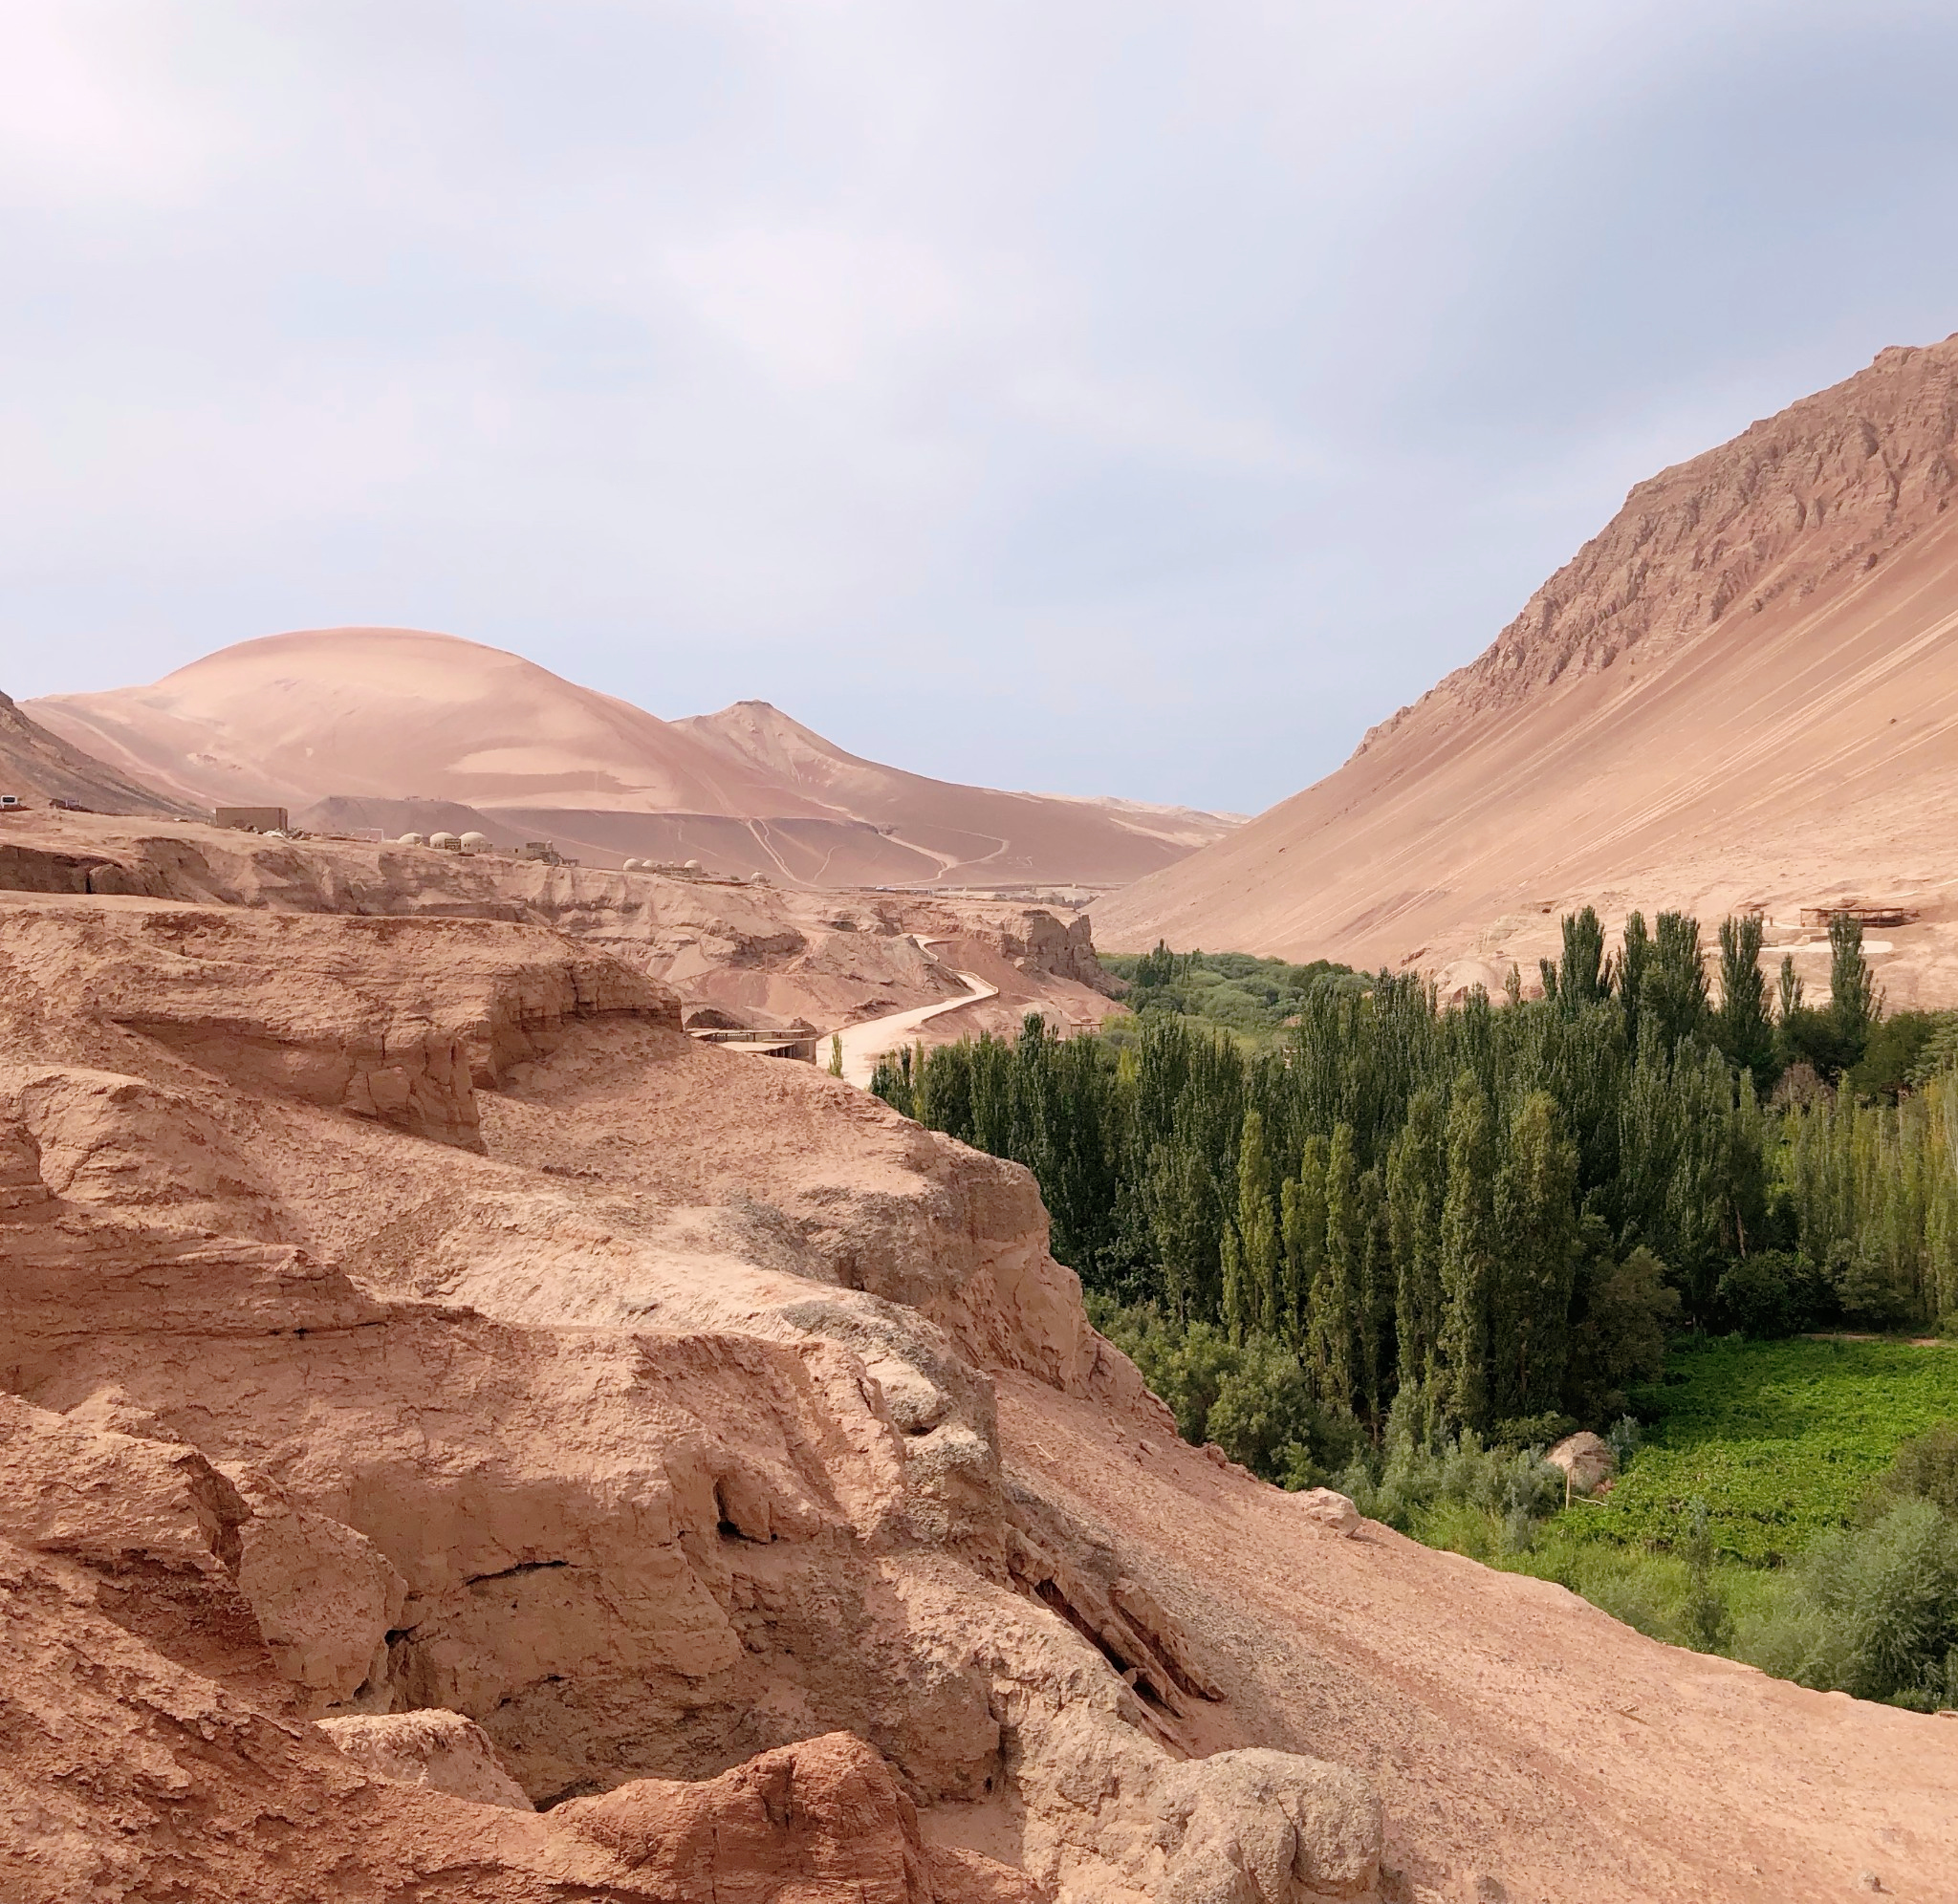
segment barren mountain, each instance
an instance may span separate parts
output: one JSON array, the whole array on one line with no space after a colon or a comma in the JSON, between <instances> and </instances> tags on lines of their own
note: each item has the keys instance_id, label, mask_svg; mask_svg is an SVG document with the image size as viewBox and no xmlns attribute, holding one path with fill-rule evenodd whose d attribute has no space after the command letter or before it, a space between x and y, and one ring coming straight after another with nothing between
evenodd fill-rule
<instances>
[{"instance_id":1,"label":"barren mountain","mask_svg":"<svg viewBox=\"0 0 1958 1904\"><path fill-rule=\"evenodd\" d=\"M1707 918L1755 905L1794 928L1801 908L1854 898L1907 905L1922 920L1891 937L1891 996L1958 1002L1958 888L1947 847L1958 818L1958 337L1925 349L1888 349L1866 370L1636 487L1610 525L1543 586L1485 654L1370 733L1343 768L1220 842L1096 907L1097 937L1113 948L1154 942L1423 966L1484 983L1549 949L1558 912L1589 900L1607 913L1681 904Z\"/></svg>"},{"instance_id":2,"label":"barren mountain","mask_svg":"<svg viewBox=\"0 0 1958 1904\"><path fill-rule=\"evenodd\" d=\"M25 715L8 696L0 693L0 793L45 801L60 799L101 812L130 815L185 815L194 810L166 799L77 748Z\"/></svg>"},{"instance_id":3,"label":"barren mountain","mask_svg":"<svg viewBox=\"0 0 1958 1904\"><path fill-rule=\"evenodd\" d=\"M65 739L191 805L278 803L305 824L427 831L436 813L503 841L544 835L599 864L638 855L824 886L869 884L1009 885L1028 881L1112 884L1141 876L1229 829L1229 818L954 786L859 761L759 703L701 721L665 722L614 698L579 687L516 656L446 636L393 628L303 631L233 645L144 687L40 699L33 715Z\"/></svg>"},{"instance_id":4,"label":"barren mountain","mask_svg":"<svg viewBox=\"0 0 1958 1904\"><path fill-rule=\"evenodd\" d=\"M975 789L886 768L849 754L765 702L751 701L674 724L748 767L823 803L890 831L893 836L957 868L992 867L1001 878L1042 876L1026 869L1088 854L1119 883L1221 837L1237 822L1238 816L1110 799L1091 800Z\"/></svg>"},{"instance_id":5,"label":"barren mountain","mask_svg":"<svg viewBox=\"0 0 1958 1904\"><path fill-rule=\"evenodd\" d=\"M1430 1551L1184 1445L1130 1364L1089 1329L1027 1172L921 1129L812 1067L731 1055L685 1037L674 994L632 962L623 904L601 943L533 918L542 870L485 863L420 882L383 854L60 816L0 863L0 1897L64 1904L294 1904L325 1898L644 1904L1300 1904L1329 1898L1762 1904L1871 1889L1926 1904L1958 1891L1948 1721L1817 1694L1644 1639L1558 1589ZM574 923L600 891L588 872L554 903Z\"/></svg>"}]
</instances>

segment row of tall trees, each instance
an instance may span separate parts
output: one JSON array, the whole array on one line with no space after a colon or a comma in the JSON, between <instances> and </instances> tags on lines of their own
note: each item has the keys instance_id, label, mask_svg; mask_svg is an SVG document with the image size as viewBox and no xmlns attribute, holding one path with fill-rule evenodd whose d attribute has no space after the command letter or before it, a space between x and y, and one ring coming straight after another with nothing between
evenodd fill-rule
<instances>
[{"instance_id":1,"label":"row of tall trees","mask_svg":"<svg viewBox=\"0 0 1958 1904\"><path fill-rule=\"evenodd\" d=\"M1621 1405L1624 1382L1653 1374L1664 1331L1677 1315L1718 1324L1723 1276L1762 1249L1842 1255L1835 1226L1862 1237L1881 1198L1871 1151L1930 1158L1935 1138L1841 1135L1830 1118L1857 1118L1855 1108L1781 1117L1763 1112L1760 1092L1791 1058L1791 1032L1841 1057L1858 1049L1879 1009L1853 921L1837 934L1832 1007L1813 1013L1786 963L1776 998L1761 974L1759 919L1728 920L1719 930L1720 997L1710 988L1697 922L1684 915L1632 916L1614 952L1590 908L1564 920L1562 959L1544 963L1542 996L1498 1007L1480 992L1447 1009L1424 980L1381 973L1365 992L1327 984L1306 994L1292 1036L1255 1053L1172 1016L1146 1014L1131 1041L1056 1040L1032 1016L1017 1040L985 1039L902 1054L880 1070L874 1089L919 1120L1033 1168L1049 1205L1055 1251L1102 1295L1287 1346L1308 1372L1319 1400L1378 1421L1401 1386L1416 1381L1441 1419L1480 1430L1559 1412L1593 1420ZM1942 1270L1884 1271L1916 1313L1944 1303ZM1922 1189L1904 1193L1894 1224L1925 1230L1947 1202ZM1817 1161L1846 1145L1862 1160L1854 1197ZM1916 1134L1921 1112L1887 1113Z\"/></svg>"},{"instance_id":2,"label":"row of tall trees","mask_svg":"<svg viewBox=\"0 0 1958 1904\"><path fill-rule=\"evenodd\" d=\"M1861 1101L1850 1091L1790 1110L1783 1128L1779 1169L1793 1213L1799 1258L1821 1272L1843 1304L1859 1320L1877 1325L1930 1321L1958 1311L1958 1077L1947 1072L1892 1105Z\"/></svg>"}]
</instances>

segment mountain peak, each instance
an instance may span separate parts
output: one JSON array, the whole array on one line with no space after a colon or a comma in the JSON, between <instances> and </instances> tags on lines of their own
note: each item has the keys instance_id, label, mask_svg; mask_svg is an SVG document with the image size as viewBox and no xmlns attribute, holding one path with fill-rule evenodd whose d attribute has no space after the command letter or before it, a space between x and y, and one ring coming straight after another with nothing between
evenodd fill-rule
<instances>
[{"instance_id":1,"label":"mountain peak","mask_svg":"<svg viewBox=\"0 0 1958 1904\"><path fill-rule=\"evenodd\" d=\"M1096 908L1098 939L1114 948L1155 941L1414 965L1496 982L1512 959L1528 972L1567 907L1685 906L1707 918L1750 905L1797 910L1849 885L1887 895L1925 887L1958 819L1958 335L1933 345L1883 351L1869 368L1635 486L1615 517L1543 585L1485 652L1368 734L1346 766L1227 838Z\"/></svg>"}]
</instances>

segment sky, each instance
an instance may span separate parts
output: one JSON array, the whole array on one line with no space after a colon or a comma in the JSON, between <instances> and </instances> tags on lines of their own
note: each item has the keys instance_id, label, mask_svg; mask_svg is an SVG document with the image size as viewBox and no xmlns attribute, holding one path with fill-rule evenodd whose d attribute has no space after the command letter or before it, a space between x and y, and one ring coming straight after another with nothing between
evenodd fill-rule
<instances>
[{"instance_id":1,"label":"sky","mask_svg":"<svg viewBox=\"0 0 1958 1904\"><path fill-rule=\"evenodd\" d=\"M509 649L668 718L765 698L859 754L955 780L1255 811L1333 769L1365 730L1477 653L1641 480L1901 344L1958 331L1958 8L1792 0L8 0L0 30L0 686L18 698L148 682L222 645L291 628L375 622L439 629Z\"/></svg>"}]
</instances>

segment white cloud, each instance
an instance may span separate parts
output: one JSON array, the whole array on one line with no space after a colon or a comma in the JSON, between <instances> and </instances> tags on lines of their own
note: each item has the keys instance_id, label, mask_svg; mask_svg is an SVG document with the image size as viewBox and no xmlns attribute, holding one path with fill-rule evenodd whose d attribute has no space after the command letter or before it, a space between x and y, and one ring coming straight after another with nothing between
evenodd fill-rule
<instances>
[{"instance_id":1,"label":"white cloud","mask_svg":"<svg viewBox=\"0 0 1958 1904\"><path fill-rule=\"evenodd\" d=\"M301 0L18 1L0 11L0 684L15 694L148 677L226 638L343 618L423 621L492 639L667 713L763 693L863 750L998 781L1253 807L1331 766L1364 725L1481 645L1654 458L1677 454L1895 341L1950 329L1958 252L1939 243L1958 168L1935 78L1958 45L1958 21L1894 0L1859 12L1746 0L1575 8L1550 0L1006 0L963 10L881 0Z\"/></svg>"},{"instance_id":2,"label":"white cloud","mask_svg":"<svg viewBox=\"0 0 1958 1904\"><path fill-rule=\"evenodd\" d=\"M86 0L11 0L0 13L0 201L19 206L161 205L186 201L206 179L226 143L219 125L166 76L157 10Z\"/></svg>"},{"instance_id":3,"label":"white cloud","mask_svg":"<svg viewBox=\"0 0 1958 1904\"><path fill-rule=\"evenodd\" d=\"M792 386L820 389L887 373L894 358L943 345L990 294L979 283L965 283L945 259L915 242L834 229L735 230L668 251L666 260L674 280L701 317L738 344L766 373Z\"/></svg>"}]
</instances>

